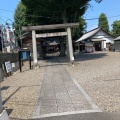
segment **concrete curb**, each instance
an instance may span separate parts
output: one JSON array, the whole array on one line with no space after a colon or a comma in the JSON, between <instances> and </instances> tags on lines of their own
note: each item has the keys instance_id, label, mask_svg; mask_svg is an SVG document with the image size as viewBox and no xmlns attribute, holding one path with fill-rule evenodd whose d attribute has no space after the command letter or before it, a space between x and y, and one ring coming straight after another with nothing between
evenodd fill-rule
<instances>
[{"instance_id":1,"label":"concrete curb","mask_svg":"<svg viewBox=\"0 0 120 120\"><path fill-rule=\"evenodd\" d=\"M6 109L5 111L4 109L0 115L0 120L9 120L8 113L7 115Z\"/></svg>"}]
</instances>

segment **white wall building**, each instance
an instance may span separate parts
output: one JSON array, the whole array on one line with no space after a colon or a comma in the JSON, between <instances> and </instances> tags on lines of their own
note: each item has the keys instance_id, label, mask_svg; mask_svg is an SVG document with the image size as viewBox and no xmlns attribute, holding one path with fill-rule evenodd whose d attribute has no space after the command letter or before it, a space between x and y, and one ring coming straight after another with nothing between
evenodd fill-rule
<instances>
[{"instance_id":1,"label":"white wall building","mask_svg":"<svg viewBox=\"0 0 120 120\"><path fill-rule=\"evenodd\" d=\"M14 32L13 30L6 28L5 29L2 25L2 27L0 27L1 33L0 35L2 40L2 46L1 44L3 51L10 52L11 52L11 50L15 47L15 43Z\"/></svg>"},{"instance_id":2,"label":"white wall building","mask_svg":"<svg viewBox=\"0 0 120 120\"><path fill-rule=\"evenodd\" d=\"M79 46L75 48L79 48L78 49L80 52L81 50L80 46L81 47L79 43L84 43L86 53L87 52L92 52L97 51L108 50L110 49L110 45L113 45L114 41L113 42L114 37L110 34L105 31L101 28L98 28L94 29L84 34L82 37L75 41L75 46Z\"/></svg>"},{"instance_id":3,"label":"white wall building","mask_svg":"<svg viewBox=\"0 0 120 120\"><path fill-rule=\"evenodd\" d=\"M115 51L119 51L120 53L120 36L114 39L114 49Z\"/></svg>"}]
</instances>

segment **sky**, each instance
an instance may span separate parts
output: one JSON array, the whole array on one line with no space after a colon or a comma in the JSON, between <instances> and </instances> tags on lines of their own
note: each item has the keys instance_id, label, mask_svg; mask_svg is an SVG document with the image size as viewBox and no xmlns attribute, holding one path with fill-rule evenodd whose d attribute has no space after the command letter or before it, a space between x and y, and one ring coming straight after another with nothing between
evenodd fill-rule
<instances>
[{"instance_id":1,"label":"sky","mask_svg":"<svg viewBox=\"0 0 120 120\"><path fill-rule=\"evenodd\" d=\"M120 9L120 0L104 0L100 3L99 4L94 1L96 0L93 0L89 3L91 4L91 8L90 6L88 10L87 10L85 15L84 16L85 19L98 18L99 18L99 17L102 12L105 13L106 16L108 20L110 29L112 29L111 24L112 26L112 23L116 20L120 20L120 11L119 13ZM87 29L88 31L97 27L98 27L98 19L93 19L95 20L86 20L87 24Z\"/></svg>"},{"instance_id":2,"label":"sky","mask_svg":"<svg viewBox=\"0 0 120 120\"><path fill-rule=\"evenodd\" d=\"M14 12L20 0L0 0L0 24L6 25L5 24L7 21L9 24L13 24L11 23L14 22ZM8 20L9 19L11 20Z\"/></svg>"},{"instance_id":3,"label":"sky","mask_svg":"<svg viewBox=\"0 0 120 120\"><path fill-rule=\"evenodd\" d=\"M84 16L84 19L92 19L94 20L86 20L87 24L87 31L88 31L97 27L98 25L98 19L94 19L95 18L99 18L99 17L102 12L105 13L108 19L109 25L111 30L113 28L111 27L112 23L116 20L120 20L120 0L104 0L100 3L99 4L94 1L96 0L92 0L90 3L91 7L89 7ZM6 20L8 23L12 23L10 22L14 21L14 12L20 0L1 0L0 7L0 24L4 24L5 26ZM11 20L8 20L9 19Z\"/></svg>"}]
</instances>

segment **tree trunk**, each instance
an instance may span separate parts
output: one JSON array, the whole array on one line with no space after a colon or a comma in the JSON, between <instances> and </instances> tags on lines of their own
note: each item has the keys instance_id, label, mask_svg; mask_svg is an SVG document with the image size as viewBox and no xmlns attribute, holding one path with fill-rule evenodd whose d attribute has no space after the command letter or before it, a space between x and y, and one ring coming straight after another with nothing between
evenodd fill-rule
<instances>
[{"instance_id":1,"label":"tree trunk","mask_svg":"<svg viewBox=\"0 0 120 120\"><path fill-rule=\"evenodd\" d=\"M65 51L64 40L63 36L60 40L60 57L62 57L66 56Z\"/></svg>"},{"instance_id":2,"label":"tree trunk","mask_svg":"<svg viewBox=\"0 0 120 120\"><path fill-rule=\"evenodd\" d=\"M63 37L60 41L60 55L61 57L66 56L65 52L64 39ZM63 23L67 23L66 10L66 8L62 13L62 15Z\"/></svg>"}]
</instances>

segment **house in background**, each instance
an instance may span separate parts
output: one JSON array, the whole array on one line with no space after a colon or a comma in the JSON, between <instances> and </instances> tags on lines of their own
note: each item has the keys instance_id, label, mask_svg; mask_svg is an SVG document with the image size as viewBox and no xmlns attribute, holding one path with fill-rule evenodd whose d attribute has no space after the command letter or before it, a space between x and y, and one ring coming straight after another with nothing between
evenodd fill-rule
<instances>
[{"instance_id":1,"label":"house in background","mask_svg":"<svg viewBox=\"0 0 120 120\"><path fill-rule=\"evenodd\" d=\"M21 48L24 49L29 49L31 51L31 55L33 53L33 49L32 40L32 33L31 32L27 32L23 34L22 34L20 38L21 40ZM39 38L36 38L37 48L37 57L40 58L41 57L43 53L42 46L43 39Z\"/></svg>"},{"instance_id":2,"label":"house in background","mask_svg":"<svg viewBox=\"0 0 120 120\"><path fill-rule=\"evenodd\" d=\"M114 37L110 34L105 31L100 27L97 28L92 30L84 34L82 37L75 41L75 47L76 51L82 52L80 51L88 52L101 51L105 50L109 50L111 45L113 45L114 41L113 42Z\"/></svg>"},{"instance_id":3,"label":"house in background","mask_svg":"<svg viewBox=\"0 0 120 120\"><path fill-rule=\"evenodd\" d=\"M59 39L57 38L36 38L37 48L37 54L38 58L42 58L45 54L49 53L53 53L58 51L57 50L59 49ZM32 32L27 32L23 34L23 36L22 34L20 38L21 40L21 45L22 49L29 49L31 51L31 55L33 52L32 37Z\"/></svg>"},{"instance_id":4,"label":"house in background","mask_svg":"<svg viewBox=\"0 0 120 120\"><path fill-rule=\"evenodd\" d=\"M0 51L10 53L11 52L15 49L16 45L15 39L14 30L9 28L6 28L2 25L0 25Z\"/></svg>"},{"instance_id":5,"label":"house in background","mask_svg":"<svg viewBox=\"0 0 120 120\"><path fill-rule=\"evenodd\" d=\"M114 39L114 49L115 51L119 51L120 53L120 36Z\"/></svg>"},{"instance_id":6,"label":"house in background","mask_svg":"<svg viewBox=\"0 0 120 120\"><path fill-rule=\"evenodd\" d=\"M46 40L43 42L44 52L50 54L48 53L53 53L58 52L59 48L59 41L57 39L53 38L52 39L50 38L47 40ZM49 41L49 39L50 39L50 40Z\"/></svg>"}]
</instances>

